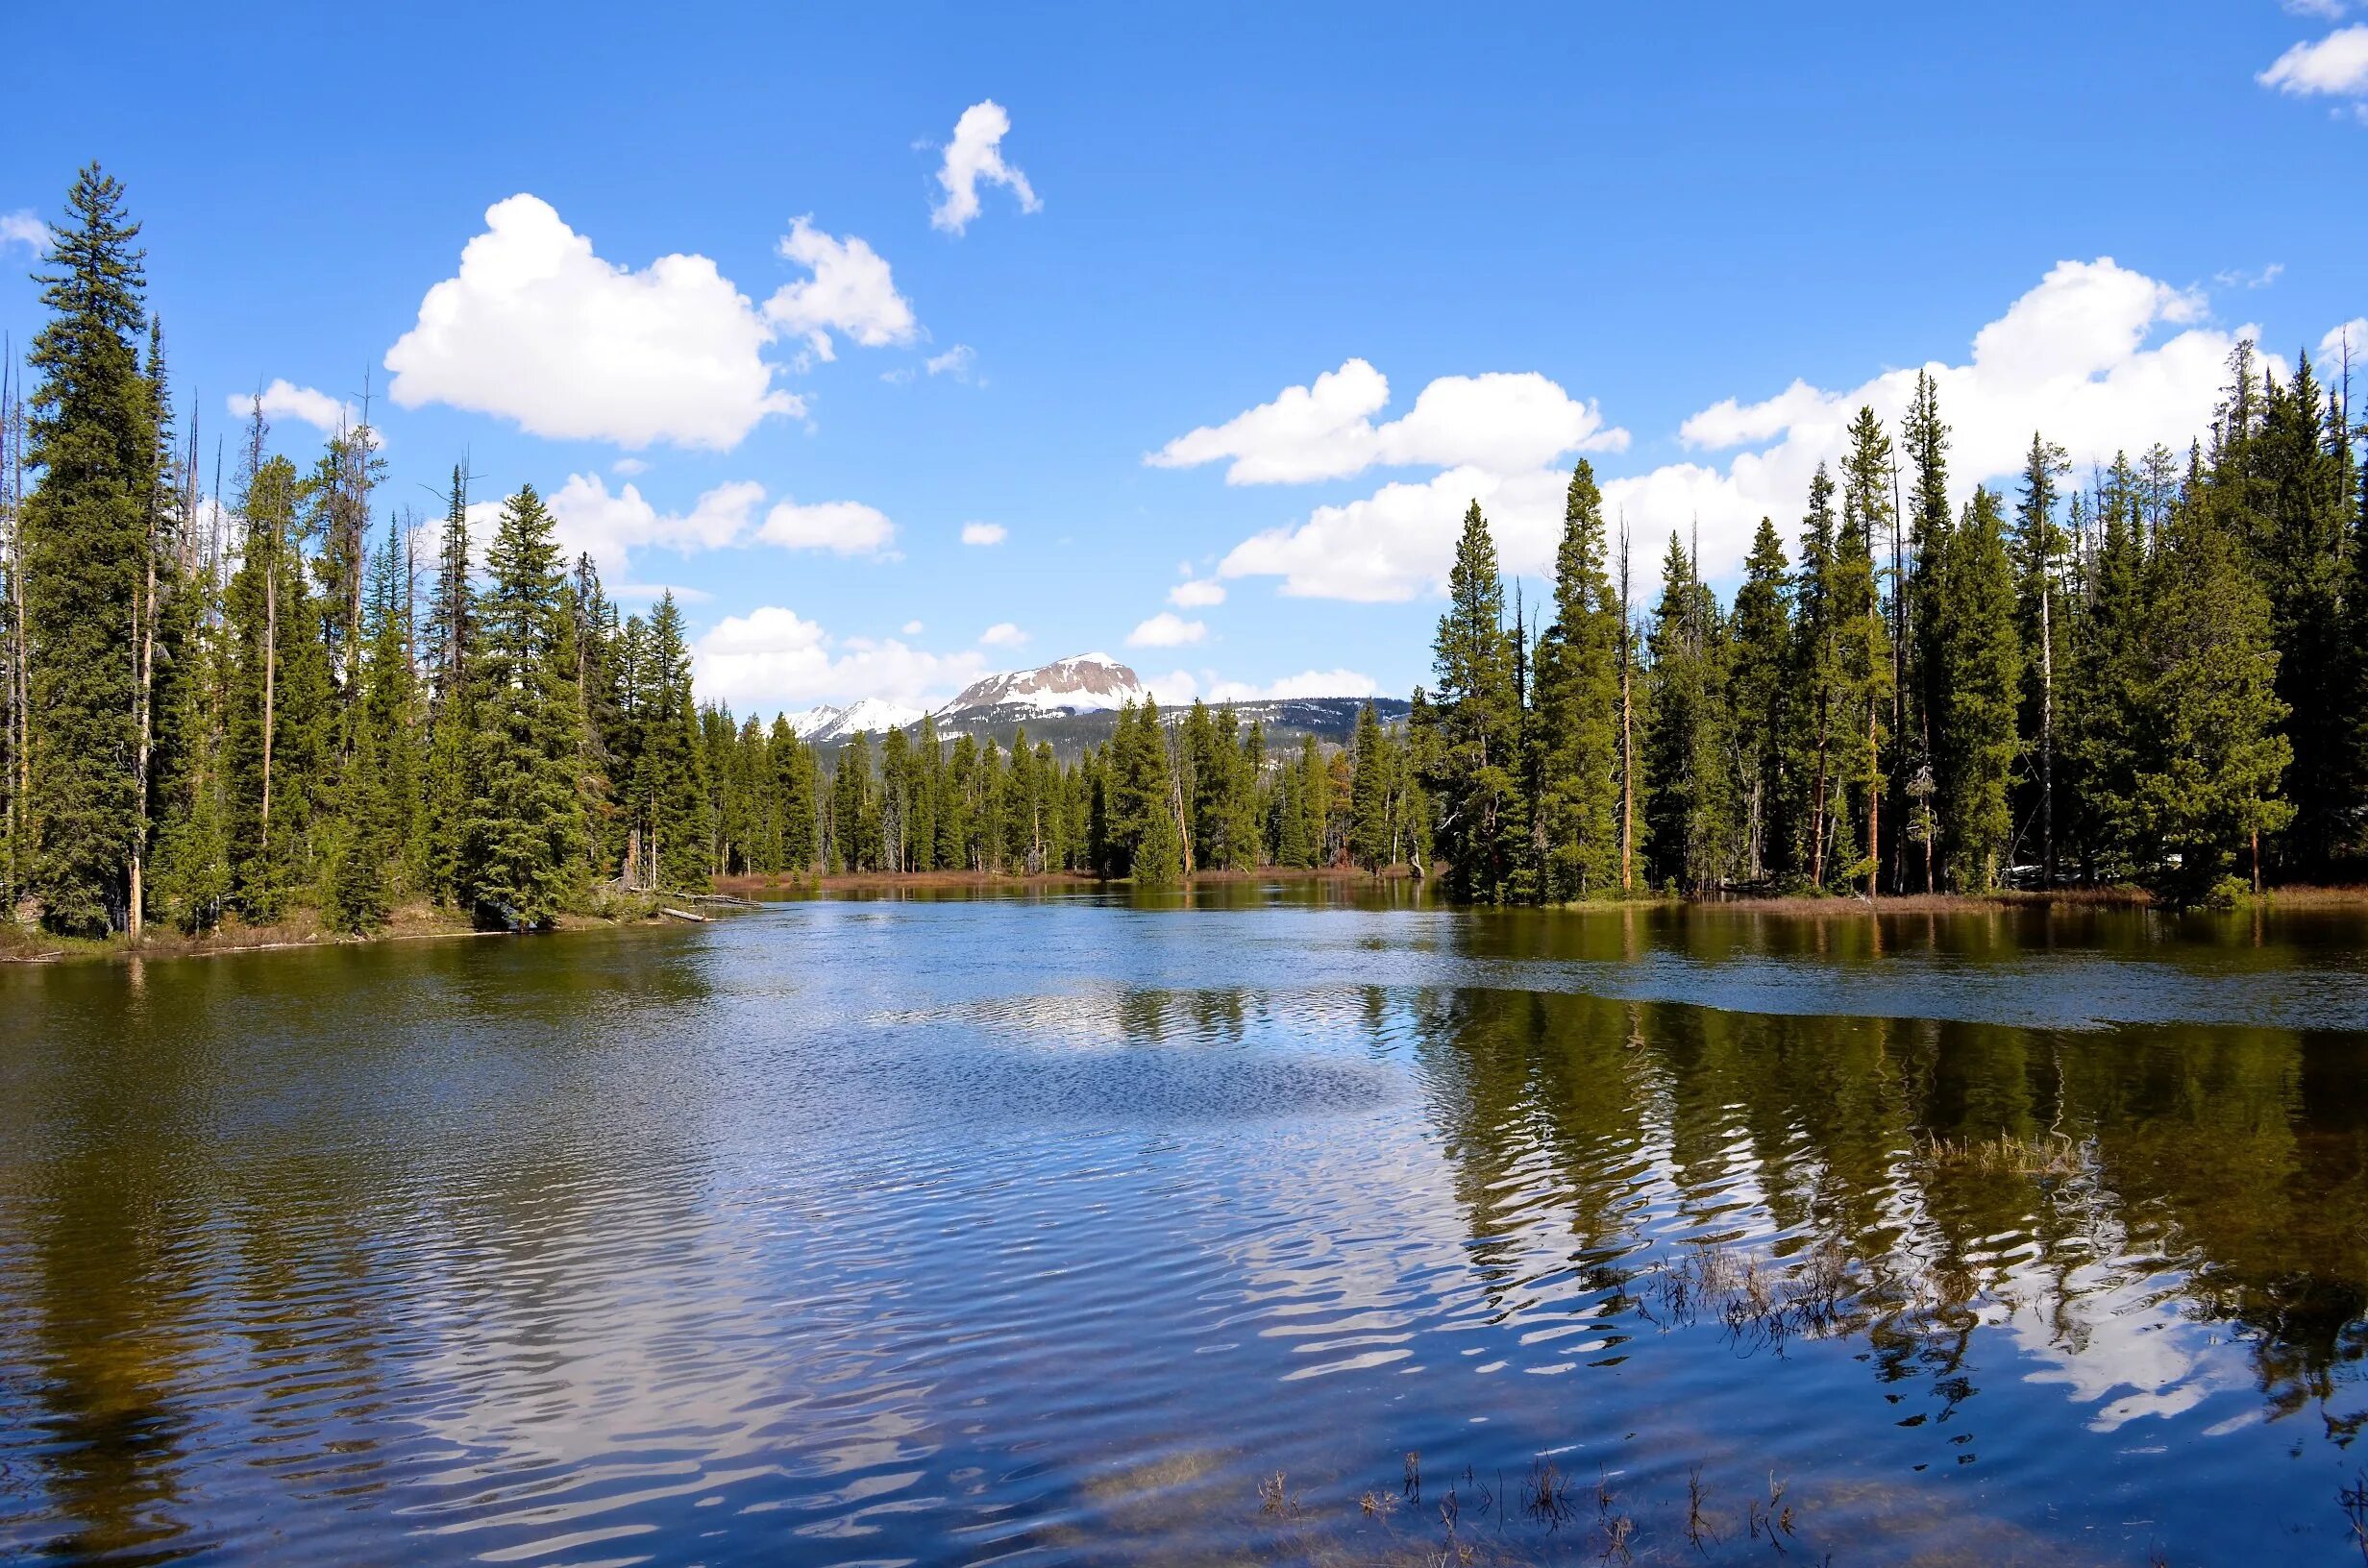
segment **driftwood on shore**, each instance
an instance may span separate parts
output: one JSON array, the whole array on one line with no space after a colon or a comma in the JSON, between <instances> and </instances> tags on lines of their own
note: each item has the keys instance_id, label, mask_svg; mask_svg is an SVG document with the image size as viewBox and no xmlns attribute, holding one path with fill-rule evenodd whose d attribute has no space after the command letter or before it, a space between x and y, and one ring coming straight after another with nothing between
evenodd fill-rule
<instances>
[{"instance_id":1,"label":"driftwood on shore","mask_svg":"<svg viewBox=\"0 0 2368 1568\"><path fill-rule=\"evenodd\" d=\"M709 923L709 917L669 906L661 906L660 912L663 916L680 920L698 923Z\"/></svg>"}]
</instances>

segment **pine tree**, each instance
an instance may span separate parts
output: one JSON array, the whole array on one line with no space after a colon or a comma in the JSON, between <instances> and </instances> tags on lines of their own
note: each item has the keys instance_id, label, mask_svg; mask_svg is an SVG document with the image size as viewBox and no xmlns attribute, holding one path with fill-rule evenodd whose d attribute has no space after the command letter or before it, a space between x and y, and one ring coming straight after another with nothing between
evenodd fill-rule
<instances>
[{"instance_id":1,"label":"pine tree","mask_svg":"<svg viewBox=\"0 0 2368 1568\"><path fill-rule=\"evenodd\" d=\"M1727 704L1725 634L1714 594L1700 579L1687 547L1672 533L1665 562L1664 586L1649 639L1652 692L1644 744L1646 865L1651 881L1690 892L1712 891L1731 873L1739 838L1731 721Z\"/></svg>"},{"instance_id":2,"label":"pine tree","mask_svg":"<svg viewBox=\"0 0 2368 1568\"><path fill-rule=\"evenodd\" d=\"M2266 376L2260 427L2252 454L2266 513L2253 527L2262 546L2257 570L2270 600L2278 663L2278 695L2288 710L2285 731L2294 755L2285 789L2295 813L2281 847L2295 872L2322 876L2332 866L2351 833L2350 817L2359 804L2351 777L2350 730L2358 695L2348 660L2344 602L2350 567L2347 559L2349 510L2345 443L2331 441L2324 425L2328 410L2305 352L2287 386Z\"/></svg>"},{"instance_id":3,"label":"pine tree","mask_svg":"<svg viewBox=\"0 0 2368 1568\"><path fill-rule=\"evenodd\" d=\"M2136 808L2158 887L2181 902L2195 902L2210 894L2242 851L2258 891L2261 837L2282 830L2294 810L2277 792L2293 753L2281 727L2287 714L2276 692L2277 656L2269 600L2248 567L2249 547L2208 497L2193 495L2175 509L2167 537L2154 566L2147 642L2153 657L2139 719L2144 744L2135 783Z\"/></svg>"},{"instance_id":4,"label":"pine tree","mask_svg":"<svg viewBox=\"0 0 2368 1568\"><path fill-rule=\"evenodd\" d=\"M1823 463L1813 475L1803 527L1796 582L1793 688L1797 696L1788 742L1788 771L1806 796L1787 814L1801 823L1801 841L1793 851L1813 887L1824 887L1844 875L1857 859L1844 794L1859 753L1857 687L1850 657L1858 607L1853 601L1857 574L1844 558L1834 508L1835 485Z\"/></svg>"},{"instance_id":5,"label":"pine tree","mask_svg":"<svg viewBox=\"0 0 2368 1568\"><path fill-rule=\"evenodd\" d=\"M1862 406L1848 431L1849 446L1843 464L1842 526L1837 543L1829 613L1838 628L1852 738L1845 773L1859 792L1864 824L1863 856L1859 865L1841 870L1845 877L1863 876L1868 897L1878 893L1883 857L1882 804L1892 788L1890 747L1897 668L1876 564L1878 542L1896 529L1891 489L1891 443L1870 407Z\"/></svg>"},{"instance_id":6,"label":"pine tree","mask_svg":"<svg viewBox=\"0 0 2368 1568\"><path fill-rule=\"evenodd\" d=\"M1427 784L1438 810L1437 840L1450 894L1461 901L1501 902L1509 895L1518 847L1526 837L1514 772L1518 713L1514 691L1512 640L1504 625L1504 597L1494 546L1476 501L1467 511L1448 580L1449 608L1440 622L1433 651L1436 676L1433 773Z\"/></svg>"},{"instance_id":7,"label":"pine tree","mask_svg":"<svg viewBox=\"0 0 2368 1568\"><path fill-rule=\"evenodd\" d=\"M2059 483L2069 464L2064 450L2035 432L2025 462L2011 545L2018 595L2018 632L2026 655L2020 730L2031 742L2024 774L2019 816L2036 822L2042 885L2052 886L2058 875L2056 774L2058 674L2068 663L2069 620L2062 612L2059 578L2064 537L2056 516Z\"/></svg>"},{"instance_id":8,"label":"pine tree","mask_svg":"<svg viewBox=\"0 0 2368 1568\"><path fill-rule=\"evenodd\" d=\"M431 686L426 771L415 830L421 837L427 888L441 903L467 906L472 879L466 864L465 829L478 784L474 772L477 729L476 623L465 474L457 465L453 471L428 619L427 675Z\"/></svg>"},{"instance_id":9,"label":"pine tree","mask_svg":"<svg viewBox=\"0 0 2368 1568\"><path fill-rule=\"evenodd\" d=\"M577 703L570 624L552 518L530 485L506 502L487 553L487 580L478 599L480 720L474 757L480 784L467 825L474 901L512 924L543 927L577 898L580 891L587 822L578 782L583 718Z\"/></svg>"},{"instance_id":10,"label":"pine tree","mask_svg":"<svg viewBox=\"0 0 2368 1568\"><path fill-rule=\"evenodd\" d=\"M662 889L696 889L709 886L711 808L687 642L678 607L670 590L662 596L649 622L639 711L640 727L634 814L646 846L648 887Z\"/></svg>"},{"instance_id":11,"label":"pine tree","mask_svg":"<svg viewBox=\"0 0 2368 1568\"><path fill-rule=\"evenodd\" d=\"M1962 892L1986 893L1998 886L2014 832L2009 793L2017 754L2016 712L2022 682L2022 653L2017 628L2014 579L2002 513L1993 493L1977 487L1961 523L1949 531L1945 550L1936 551L1924 622L1928 641L1937 837L1952 886Z\"/></svg>"},{"instance_id":12,"label":"pine tree","mask_svg":"<svg viewBox=\"0 0 2368 1568\"><path fill-rule=\"evenodd\" d=\"M1787 814L1791 795L1783 738L1791 720L1788 670L1792 656L1788 567L1782 542L1770 519L1761 519L1736 597L1732 624L1730 690L1736 746L1739 756L1743 875L1754 883L1790 871L1791 824Z\"/></svg>"},{"instance_id":13,"label":"pine tree","mask_svg":"<svg viewBox=\"0 0 2368 1568\"><path fill-rule=\"evenodd\" d=\"M1393 807L1396 786L1396 759L1387 732L1381 727L1373 703L1368 699L1359 710L1352 745L1353 758L1350 790L1350 853L1356 864L1376 873L1394 861Z\"/></svg>"},{"instance_id":14,"label":"pine tree","mask_svg":"<svg viewBox=\"0 0 2368 1568\"><path fill-rule=\"evenodd\" d=\"M34 339L29 363L42 378L33 397L27 458L39 477L21 517L31 787L28 807L32 853L26 890L40 901L44 925L59 932L97 934L127 923L129 860L144 827L137 820L135 627L157 475L156 408L136 347L146 325L139 227L126 218L122 185L93 163L82 169L68 196L69 220L50 229L49 271L38 276L51 319Z\"/></svg>"},{"instance_id":15,"label":"pine tree","mask_svg":"<svg viewBox=\"0 0 2368 1568\"><path fill-rule=\"evenodd\" d=\"M1538 817L1544 841L1542 896L1559 901L1611 893L1619 886L1619 751L1617 726L1621 613L1611 579L1601 495L1591 465L1584 458L1576 464L1566 494L1564 529L1556 559L1554 622L1542 638L1537 675L1537 721L1541 738Z\"/></svg>"}]
</instances>

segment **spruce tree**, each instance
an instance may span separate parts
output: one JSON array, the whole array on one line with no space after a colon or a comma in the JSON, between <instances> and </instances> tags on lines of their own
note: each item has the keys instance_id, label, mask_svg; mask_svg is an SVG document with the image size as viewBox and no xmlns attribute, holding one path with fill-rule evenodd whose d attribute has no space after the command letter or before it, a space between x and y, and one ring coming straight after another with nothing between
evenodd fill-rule
<instances>
[{"instance_id":1,"label":"spruce tree","mask_svg":"<svg viewBox=\"0 0 2368 1568\"><path fill-rule=\"evenodd\" d=\"M1371 700L1360 706L1352 745L1353 763L1350 789L1350 854L1356 864L1375 873L1394 861L1392 807L1395 783L1395 758L1386 731L1382 728Z\"/></svg>"},{"instance_id":2,"label":"spruce tree","mask_svg":"<svg viewBox=\"0 0 2368 1568\"><path fill-rule=\"evenodd\" d=\"M135 245L140 227L126 217L122 185L93 163L81 170L69 193L67 222L51 227L41 298L52 316L33 341L29 364L42 379L32 399L27 461L39 478L21 514L31 853L26 888L40 903L44 925L61 933L99 934L127 923L129 861L143 828L137 818L135 626L157 476L158 435L152 387L140 367L136 346L145 328L143 252Z\"/></svg>"},{"instance_id":3,"label":"spruce tree","mask_svg":"<svg viewBox=\"0 0 2368 1568\"><path fill-rule=\"evenodd\" d=\"M477 905L518 926L546 926L580 894L587 822L578 782L583 718L577 702L570 620L553 521L531 485L506 501L487 553L485 584L478 599L480 704L474 765L479 783L467 825L472 893Z\"/></svg>"},{"instance_id":4,"label":"spruce tree","mask_svg":"<svg viewBox=\"0 0 2368 1568\"><path fill-rule=\"evenodd\" d=\"M1619 886L1617 708L1621 615L1608 569L1608 547L1601 494L1590 463L1577 462L1566 492L1564 528L1557 553L1554 593L1555 620L1542 639L1536 680L1540 764L1538 817L1543 840L1542 895L1556 901L1612 893Z\"/></svg>"},{"instance_id":5,"label":"spruce tree","mask_svg":"<svg viewBox=\"0 0 2368 1568\"><path fill-rule=\"evenodd\" d=\"M2056 516L2060 481L2069 467L2064 450L2035 432L2024 465L2011 545L2018 598L2018 634L2026 655L2019 728L2030 744L2017 800L2017 816L2035 823L2039 865L2043 885L2052 886L2058 874L2056 761L2059 674L2069 667L2070 620L2061 601L2060 576L2065 535Z\"/></svg>"},{"instance_id":6,"label":"spruce tree","mask_svg":"<svg viewBox=\"0 0 2368 1568\"><path fill-rule=\"evenodd\" d=\"M2262 837L2282 830L2294 813L2278 789L2293 753L2282 727L2287 713L2276 691L2277 653L2269 600L2249 568L2247 543L2208 497L2194 496L2174 509L2169 534L2154 565L2148 629L2152 662L2140 716L2144 745L2135 780L2136 815L2150 845L2154 880L2176 902L2204 900L2242 856L2257 891Z\"/></svg>"},{"instance_id":7,"label":"spruce tree","mask_svg":"<svg viewBox=\"0 0 2368 1568\"><path fill-rule=\"evenodd\" d=\"M1743 876L1755 882L1790 872L1791 825L1787 815L1791 796L1783 739L1790 720L1789 666L1792 658L1788 565L1780 536L1768 517L1759 523L1735 601L1732 626L1730 689L1735 739L1739 755Z\"/></svg>"},{"instance_id":8,"label":"spruce tree","mask_svg":"<svg viewBox=\"0 0 2368 1568\"><path fill-rule=\"evenodd\" d=\"M1731 872L1739 841L1732 723L1727 704L1725 632L1714 594L1699 578L1688 548L1673 533L1665 558L1664 586L1649 639L1652 694L1644 742L1644 841L1648 876L1657 884L1697 894L1716 888Z\"/></svg>"},{"instance_id":9,"label":"spruce tree","mask_svg":"<svg viewBox=\"0 0 2368 1568\"><path fill-rule=\"evenodd\" d=\"M1466 513L1448 580L1448 605L1434 641L1435 698L1433 774L1427 782L1438 811L1436 842L1444 862L1443 876L1451 895L1464 902L1502 902L1509 895L1518 849L1526 836L1514 772L1518 717L1514 688L1512 640L1504 624L1504 592L1487 522L1475 501Z\"/></svg>"},{"instance_id":10,"label":"spruce tree","mask_svg":"<svg viewBox=\"0 0 2368 1568\"><path fill-rule=\"evenodd\" d=\"M2022 651L2017 628L2015 585L2002 511L1993 493L1978 487L1934 567L1926 623L1931 663L1929 689L1935 699L1932 723L1938 841L1951 885L1960 892L1986 893L1998 886L2014 833L2009 794L2018 750L2016 717L2022 680Z\"/></svg>"}]
</instances>

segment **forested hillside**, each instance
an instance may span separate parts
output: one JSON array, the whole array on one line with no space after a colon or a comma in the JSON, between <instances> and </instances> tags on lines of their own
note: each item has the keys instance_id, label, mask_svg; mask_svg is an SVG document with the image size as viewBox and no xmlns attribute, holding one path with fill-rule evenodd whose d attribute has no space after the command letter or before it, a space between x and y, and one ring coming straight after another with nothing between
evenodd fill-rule
<instances>
[{"instance_id":1,"label":"forested hillside","mask_svg":"<svg viewBox=\"0 0 2368 1568\"><path fill-rule=\"evenodd\" d=\"M1437 680L1393 723L1370 702L1059 717L940 735L932 721L828 748L696 698L683 620L670 595L644 616L622 614L588 559L565 560L536 490L520 487L474 552L465 469L454 467L438 524L423 528L389 505L367 417L333 435L307 466L273 453L261 406L211 453L177 424L162 327L146 309L142 252L119 184L93 166L77 179L40 274L49 319L0 392L0 797L5 804L0 906L63 934L270 922L298 908L360 933L409 902L514 925L539 925L610 889L684 889L731 872L1072 871L1156 884L1218 868L1413 865L1468 901L1559 901L1660 891L1986 892L2009 883L2141 882L2185 902L2260 880L2347 875L2368 844L2368 503L2346 385L2321 386L2306 356L2282 380L2240 347L2207 444L2151 450L2083 476L2039 433L2014 490L1949 504L1949 429L1929 378L1896 433L1862 409L1837 475L1820 469L1790 536L1764 518L1739 588L1722 603L1683 538L1666 541L1649 612L1586 461L1572 474L1551 596L1533 620L1512 615L1484 516L1467 513L1433 651Z\"/></svg>"}]
</instances>

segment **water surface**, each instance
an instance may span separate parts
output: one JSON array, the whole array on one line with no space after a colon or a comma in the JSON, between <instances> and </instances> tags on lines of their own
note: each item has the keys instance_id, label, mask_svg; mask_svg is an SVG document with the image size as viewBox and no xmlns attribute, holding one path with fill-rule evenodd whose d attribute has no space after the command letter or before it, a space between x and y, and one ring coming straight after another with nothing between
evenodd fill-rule
<instances>
[{"instance_id":1,"label":"water surface","mask_svg":"<svg viewBox=\"0 0 2368 1568\"><path fill-rule=\"evenodd\" d=\"M1836 919L1692 911L1468 915L1333 889L1231 887L1150 905L1096 896L796 900L709 926L0 971L0 1556L107 1561L660 1563L1695 1561L2347 1563L2361 1556L2341 1495L2360 1483L2368 1286L2368 921L2314 912L2177 922L2121 911Z\"/></svg>"}]
</instances>

